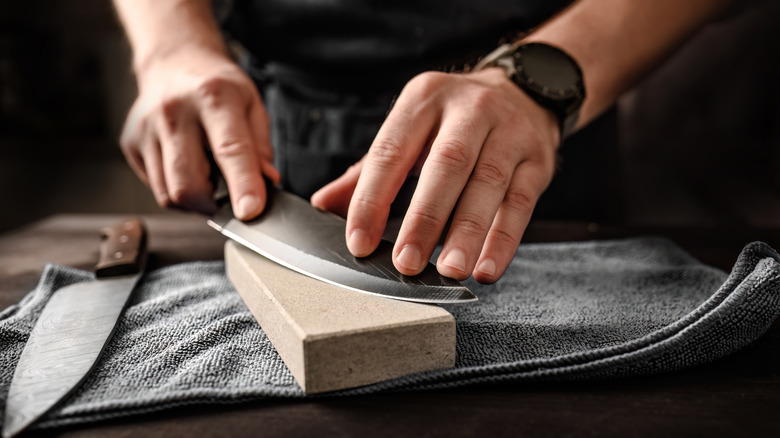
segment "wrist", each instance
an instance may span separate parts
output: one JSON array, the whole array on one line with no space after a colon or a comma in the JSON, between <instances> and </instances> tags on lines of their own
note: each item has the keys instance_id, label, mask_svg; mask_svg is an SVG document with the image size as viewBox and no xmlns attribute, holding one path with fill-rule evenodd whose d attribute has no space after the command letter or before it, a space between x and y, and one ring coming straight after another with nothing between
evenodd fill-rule
<instances>
[{"instance_id":1,"label":"wrist","mask_svg":"<svg viewBox=\"0 0 780 438\"><path fill-rule=\"evenodd\" d=\"M582 71L576 61L564 51L554 46L541 43L529 43L527 44L506 44L496 49L477 64L474 70L478 71L490 67L497 67L503 70L508 78L528 96L540 106L549 110L555 115L559 123L560 139L565 139L573 130L578 119L580 108L585 98L585 91Z\"/></svg>"},{"instance_id":2,"label":"wrist","mask_svg":"<svg viewBox=\"0 0 780 438\"><path fill-rule=\"evenodd\" d=\"M210 0L172 0L168 1L150 0L113 0L133 51L133 70L139 77L144 76L157 65L166 63L173 58L178 59L182 53L190 51L209 52L226 56L227 50L213 13Z\"/></svg>"},{"instance_id":3,"label":"wrist","mask_svg":"<svg viewBox=\"0 0 780 438\"><path fill-rule=\"evenodd\" d=\"M153 76L156 70L170 68L170 66L188 66L200 59L230 60L224 44L221 39L217 41L202 41L194 40L174 42L170 40L160 44L143 53L138 53L133 60L133 69L140 84Z\"/></svg>"}]
</instances>

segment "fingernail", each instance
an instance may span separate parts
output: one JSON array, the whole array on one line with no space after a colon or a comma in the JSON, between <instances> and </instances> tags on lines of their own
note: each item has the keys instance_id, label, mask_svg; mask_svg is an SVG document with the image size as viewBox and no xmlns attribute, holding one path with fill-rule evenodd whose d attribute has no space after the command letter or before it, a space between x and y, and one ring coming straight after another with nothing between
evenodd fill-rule
<instances>
[{"instance_id":1,"label":"fingernail","mask_svg":"<svg viewBox=\"0 0 780 438\"><path fill-rule=\"evenodd\" d=\"M365 256L369 254L371 250L371 242L366 232L361 229L355 229L350 235L348 240L347 245L351 253L356 256L359 257Z\"/></svg>"},{"instance_id":2,"label":"fingernail","mask_svg":"<svg viewBox=\"0 0 780 438\"><path fill-rule=\"evenodd\" d=\"M456 248L449 251L443 260L442 264L446 265L456 270L463 272L466 268L466 260L465 253L461 250Z\"/></svg>"},{"instance_id":3,"label":"fingernail","mask_svg":"<svg viewBox=\"0 0 780 438\"><path fill-rule=\"evenodd\" d=\"M488 258L481 262L477 269L479 271L486 275L490 276L494 276L496 272L496 264L492 259Z\"/></svg>"},{"instance_id":4,"label":"fingernail","mask_svg":"<svg viewBox=\"0 0 780 438\"><path fill-rule=\"evenodd\" d=\"M422 263L422 256L420 250L416 246L412 245L405 245L402 249L396 258L396 262L403 267L412 271L417 271Z\"/></svg>"},{"instance_id":5,"label":"fingernail","mask_svg":"<svg viewBox=\"0 0 780 438\"><path fill-rule=\"evenodd\" d=\"M236 216L241 219L249 219L260 209L261 205L261 201L257 196L253 195L246 195L241 197L238 203L237 209Z\"/></svg>"}]
</instances>

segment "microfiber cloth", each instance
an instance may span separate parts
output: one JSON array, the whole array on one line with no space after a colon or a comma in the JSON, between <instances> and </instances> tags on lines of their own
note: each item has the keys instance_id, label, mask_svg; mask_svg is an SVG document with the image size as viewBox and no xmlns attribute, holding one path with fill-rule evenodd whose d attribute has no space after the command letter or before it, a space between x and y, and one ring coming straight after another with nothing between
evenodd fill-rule
<instances>
[{"instance_id":1,"label":"microfiber cloth","mask_svg":"<svg viewBox=\"0 0 780 438\"><path fill-rule=\"evenodd\" d=\"M480 297L477 303L445 306L457 321L456 368L421 373L329 395L355 396L379 391L431 389L481 383L555 380L562 381L624 378L681 369L709 362L731 353L752 342L769 328L780 311L780 255L763 243L752 243L743 250L730 274L705 266L666 239L639 238L624 240L521 245L503 280L494 285L466 284ZM82 385L39 423L37 427L51 427L150 412L190 404L236 403L275 397L306 397L226 276L224 262L195 262L166 267L147 273L136 290L103 357ZM93 278L90 273L49 264L36 288L18 304L0 312L0 408L4 406L14 368L31 330L46 301L62 286Z\"/></svg>"}]
</instances>

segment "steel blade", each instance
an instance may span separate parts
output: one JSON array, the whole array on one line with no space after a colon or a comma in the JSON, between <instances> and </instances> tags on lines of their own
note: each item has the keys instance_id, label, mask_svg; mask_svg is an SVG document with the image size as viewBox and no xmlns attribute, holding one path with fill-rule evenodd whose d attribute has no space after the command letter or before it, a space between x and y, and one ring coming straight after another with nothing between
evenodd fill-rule
<instances>
[{"instance_id":1,"label":"steel blade","mask_svg":"<svg viewBox=\"0 0 780 438\"><path fill-rule=\"evenodd\" d=\"M46 413L81 383L97 361L113 332L117 320L127 303L140 274L135 274L74 284L56 291L45 307L32 331L18 363L8 394L3 429L3 437L14 436Z\"/></svg>"},{"instance_id":2,"label":"steel blade","mask_svg":"<svg viewBox=\"0 0 780 438\"><path fill-rule=\"evenodd\" d=\"M258 253L280 264L310 277L356 291L395 299L425 303L454 303L476 301L477 297L467 288L455 280L441 276L430 262L423 272L416 276L406 276L397 272L392 263L392 243L383 240L373 254L364 258L357 258L351 255L345 244L345 220L335 214L315 209L305 200L282 190L272 189L269 194L269 202L264 212L255 220L244 222L235 219L230 204L226 202L215 216L209 221L210 225L228 237Z\"/></svg>"}]
</instances>

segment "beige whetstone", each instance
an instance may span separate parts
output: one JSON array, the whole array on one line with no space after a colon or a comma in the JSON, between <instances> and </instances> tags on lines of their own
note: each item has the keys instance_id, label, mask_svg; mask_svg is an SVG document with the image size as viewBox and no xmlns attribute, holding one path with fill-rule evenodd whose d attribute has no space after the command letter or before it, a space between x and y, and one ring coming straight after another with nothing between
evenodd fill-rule
<instances>
[{"instance_id":1,"label":"beige whetstone","mask_svg":"<svg viewBox=\"0 0 780 438\"><path fill-rule=\"evenodd\" d=\"M275 263L229 240L225 247L225 257L228 276L301 387L309 394L360 386L423 371L453 367L455 362L455 342L456 324L453 316L439 306L394 300L356 292L307 277Z\"/></svg>"}]
</instances>

